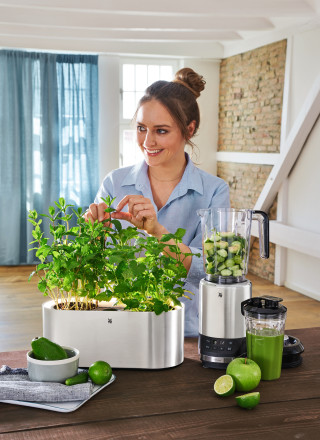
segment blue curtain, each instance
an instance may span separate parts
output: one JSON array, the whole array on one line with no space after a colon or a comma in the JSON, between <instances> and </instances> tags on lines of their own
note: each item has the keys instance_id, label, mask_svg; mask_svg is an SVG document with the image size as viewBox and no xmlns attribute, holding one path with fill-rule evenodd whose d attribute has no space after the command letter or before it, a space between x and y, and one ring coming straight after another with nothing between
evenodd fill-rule
<instances>
[{"instance_id":1,"label":"blue curtain","mask_svg":"<svg viewBox=\"0 0 320 440\"><path fill-rule=\"evenodd\" d=\"M0 54L0 180L1 187L0 222L0 265L10 265L34 262L34 255L28 251L29 243L32 239L32 227L27 220L29 209L35 209L40 213L46 213L55 200L62 196L70 203L84 207L92 202L99 186L98 173L98 57L91 55L68 55L2 50Z\"/></svg>"}]
</instances>

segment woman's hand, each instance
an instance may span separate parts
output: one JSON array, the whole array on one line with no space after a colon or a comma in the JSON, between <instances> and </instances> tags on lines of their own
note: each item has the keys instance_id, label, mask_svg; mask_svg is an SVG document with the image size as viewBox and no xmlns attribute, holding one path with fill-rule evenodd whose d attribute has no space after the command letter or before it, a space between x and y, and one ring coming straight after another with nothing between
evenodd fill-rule
<instances>
[{"instance_id":1,"label":"woman's hand","mask_svg":"<svg viewBox=\"0 0 320 440\"><path fill-rule=\"evenodd\" d=\"M145 231L150 235L160 238L163 234L167 232L165 228L158 222L156 213L154 207L151 202L150 199L146 198L141 195L127 195L120 201L116 209L116 211L111 214L112 218L126 220L136 227ZM122 212L122 209L128 204L128 212Z\"/></svg>"},{"instance_id":2,"label":"woman's hand","mask_svg":"<svg viewBox=\"0 0 320 440\"><path fill-rule=\"evenodd\" d=\"M91 221L92 225L97 219L98 221L99 222L105 222L104 224L106 226L110 226L110 222L107 222L104 221L109 219L110 218L110 214L104 211L107 209L107 205L103 202L102 202L98 204L92 203L87 210L84 215L84 219L88 222Z\"/></svg>"}]
</instances>

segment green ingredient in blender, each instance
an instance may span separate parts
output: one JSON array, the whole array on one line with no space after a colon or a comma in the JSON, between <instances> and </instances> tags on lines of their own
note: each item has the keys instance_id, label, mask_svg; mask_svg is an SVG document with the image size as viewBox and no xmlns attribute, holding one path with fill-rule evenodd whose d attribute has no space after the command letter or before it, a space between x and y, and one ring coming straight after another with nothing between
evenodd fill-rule
<instances>
[{"instance_id":1,"label":"green ingredient in blender","mask_svg":"<svg viewBox=\"0 0 320 440\"><path fill-rule=\"evenodd\" d=\"M214 231L213 235L207 238L204 243L204 253L206 265L206 273L221 276L227 276L240 277L244 274L242 270L245 266L247 242L243 237L237 235L233 232L221 232L221 233Z\"/></svg>"},{"instance_id":2,"label":"green ingredient in blender","mask_svg":"<svg viewBox=\"0 0 320 440\"><path fill-rule=\"evenodd\" d=\"M234 271L239 270L239 265L235 265L231 267L230 266L230 270Z\"/></svg>"},{"instance_id":3,"label":"green ingredient in blender","mask_svg":"<svg viewBox=\"0 0 320 440\"><path fill-rule=\"evenodd\" d=\"M234 266L234 260L232 259L228 259L225 261L225 265L230 268L233 266Z\"/></svg>"},{"instance_id":4,"label":"green ingredient in blender","mask_svg":"<svg viewBox=\"0 0 320 440\"><path fill-rule=\"evenodd\" d=\"M232 238L236 235L235 234L234 232L221 232L220 235L221 237L226 238Z\"/></svg>"},{"instance_id":5,"label":"green ingredient in blender","mask_svg":"<svg viewBox=\"0 0 320 440\"><path fill-rule=\"evenodd\" d=\"M66 352L63 347L55 343L44 337L37 337L32 340L31 345L34 357L39 360L60 360L65 359L68 357Z\"/></svg>"},{"instance_id":6,"label":"green ingredient in blender","mask_svg":"<svg viewBox=\"0 0 320 440\"><path fill-rule=\"evenodd\" d=\"M239 270L233 272L233 276L235 277L239 277L243 275L242 270L239 269Z\"/></svg>"},{"instance_id":7,"label":"green ingredient in blender","mask_svg":"<svg viewBox=\"0 0 320 440\"><path fill-rule=\"evenodd\" d=\"M206 241L204 244L204 251L207 252L214 249L215 245L213 241L212 243L211 239L210 241Z\"/></svg>"},{"instance_id":8,"label":"green ingredient in blender","mask_svg":"<svg viewBox=\"0 0 320 440\"><path fill-rule=\"evenodd\" d=\"M237 245L238 246L232 245L234 246L229 246L228 248L228 252L232 254L236 254L239 250L241 248Z\"/></svg>"},{"instance_id":9,"label":"green ingredient in blender","mask_svg":"<svg viewBox=\"0 0 320 440\"><path fill-rule=\"evenodd\" d=\"M217 254L224 258L226 258L228 254L228 253L225 249L221 249L217 251Z\"/></svg>"},{"instance_id":10,"label":"green ingredient in blender","mask_svg":"<svg viewBox=\"0 0 320 440\"><path fill-rule=\"evenodd\" d=\"M232 271L228 269L224 269L220 272L222 276L230 276L232 275Z\"/></svg>"},{"instance_id":11,"label":"green ingredient in blender","mask_svg":"<svg viewBox=\"0 0 320 440\"><path fill-rule=\"evenodd\" d=\"M233 259L235 260L233 261L237 264L241 264L242 263L242 259L240 255L235 255Z\"/></svg>"}]
</instances>

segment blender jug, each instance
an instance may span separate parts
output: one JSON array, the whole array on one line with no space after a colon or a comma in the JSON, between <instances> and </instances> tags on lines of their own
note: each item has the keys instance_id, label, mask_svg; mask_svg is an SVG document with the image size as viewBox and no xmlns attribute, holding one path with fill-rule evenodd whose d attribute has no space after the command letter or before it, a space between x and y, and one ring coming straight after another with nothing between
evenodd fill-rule
<instances>
[{"instance_id":1,"label":"blender jug","mask_svg":"<svg viewBox=\"0 0 320 440\"><path fill-rule=\"evenodd\" d=\"M216 208L218 209L204 209L198 210L198 214L201 218L204 266L207 280L219 283L238 283L244 281L248 270L248 265L250 245L251 225L253 220L259 220L259 236L260 258L269 258L269 223L267 214L261 211L246 209Z\"/></svg>"},{"instance_id":2,"label":"blender jug","mask_svg":"<svg viewBox=\"0 0 320 440\"><path fill-rule=\"evenodd\" d=\"M271 380L278 379L281 374L285 324L287 308L279 304L283 298L268 296L262 296L249 299L241 303L241 313L245 316L247 353L248 358L253 360L260 366L261 372L261 378L264 380Z\"/></svg>"}]
</instances>

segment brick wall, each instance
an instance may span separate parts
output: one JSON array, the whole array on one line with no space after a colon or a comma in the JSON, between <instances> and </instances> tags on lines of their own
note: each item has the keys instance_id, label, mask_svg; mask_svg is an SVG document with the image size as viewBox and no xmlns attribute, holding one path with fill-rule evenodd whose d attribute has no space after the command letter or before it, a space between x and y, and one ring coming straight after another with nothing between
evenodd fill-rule
<instances>
[{"instance_id":1,"label":"brick wall","mask_svg":"<svg viewBox=\"0 0 320 440\"><path fill-rule=\"evenodd\" d=\"M218 151L222 151L272 153L279 152L280 148L282 102L286 52L286 39L251 51L222 60L220 70L219 123ZM253 208L273 166L224 162L218 162L217 171L218 176L223 178L230 186L231 206L237 208ZM274 281L274 245L270 244L270 260L263 260L259 259L259 241L255 238L252 242L249 270L262 277ZM269 218L276 219L276 200L269 213Z\"/></svg>"}]
</instances>

